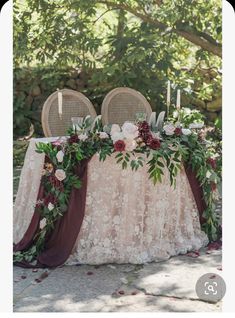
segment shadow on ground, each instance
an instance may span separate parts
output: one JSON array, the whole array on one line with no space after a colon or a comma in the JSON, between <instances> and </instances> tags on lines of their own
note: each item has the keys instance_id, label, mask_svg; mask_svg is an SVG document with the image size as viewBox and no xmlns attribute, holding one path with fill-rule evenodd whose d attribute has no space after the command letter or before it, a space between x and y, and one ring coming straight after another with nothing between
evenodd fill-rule
<instances>
[{"instance_id":1,"label":"shadow on ground","mask_svg":"<svg viewBox=\"0 0 235 318\"><path fill-rule=\"evenodd\" d=\"M199 258L193 258L185 255L173 257L167 261L142 265L136 265L126 264L120 265L114 264L95 266L82 265L76 266L64 266L48 271L49 275L39 283L35 281L45 270L39 269L38 272L34 272L30 269L25 269L14 267L14 312L111 312L128 311L141 312L145 311L152 312L184 312L221 311L221 302L214 304L207 303L198 299L195 290L195 285L198 278L202 275L209 272L214 273L221 274L221 250L213 251L207 254L201 249Z\"/></svg>"}]
</instances>

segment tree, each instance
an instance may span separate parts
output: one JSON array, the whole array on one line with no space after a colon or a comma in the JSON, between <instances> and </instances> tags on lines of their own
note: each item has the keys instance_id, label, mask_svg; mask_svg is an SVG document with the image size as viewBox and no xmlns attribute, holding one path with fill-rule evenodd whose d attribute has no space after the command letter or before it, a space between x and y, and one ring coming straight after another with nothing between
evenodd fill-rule
<instances>
[{"instance_id":1,"label":"tree","mask_svg":"<svg viewBox=\"0 0 235 318\"><path fill-rule=\"evenodd\" d=\"M130 86L139 90L149 99L153 108L159 110L165 108L165 94L166 82L169 78L176 87L183 89L182 103L194 107L209 111L218 112L221 108L221 0L215 0L120 0L28 0L22 1L16 0L14 4L14 58L15 66L20 67L24 65L52 64L56 67L67 66L82 68L91 73L92 77L87 94L104 94L111 89L117 86Z\"/></svg>"}]
</instances>

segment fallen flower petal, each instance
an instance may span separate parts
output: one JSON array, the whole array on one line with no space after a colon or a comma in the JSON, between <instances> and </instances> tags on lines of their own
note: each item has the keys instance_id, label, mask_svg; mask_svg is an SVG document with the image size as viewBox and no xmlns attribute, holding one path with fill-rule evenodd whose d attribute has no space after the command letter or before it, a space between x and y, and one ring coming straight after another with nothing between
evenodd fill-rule
<instances>
[{"instance_id":1,"label":"fallen flower petal","mask_svg":"<svg viewBox=\"0 0 235 318\"><path fill-rule=\"evenodd\" d=\"M44 279L49 276L48 272L44 272L40 275L40 279Z\"/></svg>"},{"instance_id":2,"label":"fallen flower petal","mask_svg":"<svg viewBox=\"0 0 235 318\"><path fill-rule=\"evenodd\" d=\"M122 290L121 290L117 292L121 295L124 295L126 293Z\"/></svg>"},{"instance_id":3,"label":"fallen flower petal","mask_svg":"<svg viewBox=\"0 0 235 318\"><path fill-rule=\"evenodd\" d=\"M197 250L196 252L190 252L185 255L191 257L193 258L196 258L200 256L200 254Z\"/></svg>"},{"instance_id":4,"label":"fallen flower petal","mask_svg":"<svg viewBox=\"0 0 235 318\"><path fill-rule=\"evenodd\" d=\"M139 293L136 291L134 291L130 294L133 295L137 295Z\"/></svg>"},{"instance_id":5,"label":"fallen flower petal","mask_svg":"<svg viewBox=\"0 0 235 318\"><path fill-rule=\"evenodd\" d=\"M35 282L39 283L43 281L42 280L38 278L37 279L36 277Z\"/></svg>"}]
</instances>

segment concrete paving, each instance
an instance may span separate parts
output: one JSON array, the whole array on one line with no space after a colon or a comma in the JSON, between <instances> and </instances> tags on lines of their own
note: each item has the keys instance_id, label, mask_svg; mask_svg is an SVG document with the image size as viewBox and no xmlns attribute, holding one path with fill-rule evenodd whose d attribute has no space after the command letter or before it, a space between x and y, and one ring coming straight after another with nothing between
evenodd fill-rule
<instances>
[{"instance_id":1,"label":"concrete paving","mask_svg":"<svg viewBox=\"0 0 235 318\"><path fill-rule=\"evenodd\" d=\"M201 249L199 257L195 258L184 255L173 257L167 261L156 263L150 263L143 265L135 265L125 264L121 265L113 264L94 266L83 265L77 266L64 266L51 270L39 269L36 273L31 269L24 269L14 266L14 312L206 312L220 312L222 309L222 301L214 304L199 300L195 292L195 285L198 278L205 273L216 273L222 276L221 265L221 250L214 250L207 254L206 249Z\"/></svg>"}]
</instances>

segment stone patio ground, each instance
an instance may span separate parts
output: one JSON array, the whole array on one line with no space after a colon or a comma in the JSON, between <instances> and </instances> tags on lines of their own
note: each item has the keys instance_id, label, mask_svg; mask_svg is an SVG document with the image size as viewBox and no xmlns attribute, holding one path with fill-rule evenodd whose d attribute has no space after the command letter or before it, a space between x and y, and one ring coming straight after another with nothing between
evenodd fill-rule
<instances>
[{"instance_id":1,"label":"stone patio ground","mask_svg":"<svg viewBox=\"0 0 235 318\"><path fill-rule=\"evenodd\" d=\"M221 250L214 250L207 253L205 249L201 249L199 257L195 258L184 255L173 257L167 261L156 263L149 263L145 265L135 265L125 264L121 265L113 264L94 266L83 265L75 266L63 266L52 270L40 269L36 272L31 269L23 269L18 267L14 267L14 312L146 312L218 312L222 310L222 301L215 304L206 302L199 300L195 292L195 285L198 278L205 273L216 273L221 275Z\"/></svg>"}]
</instances>

